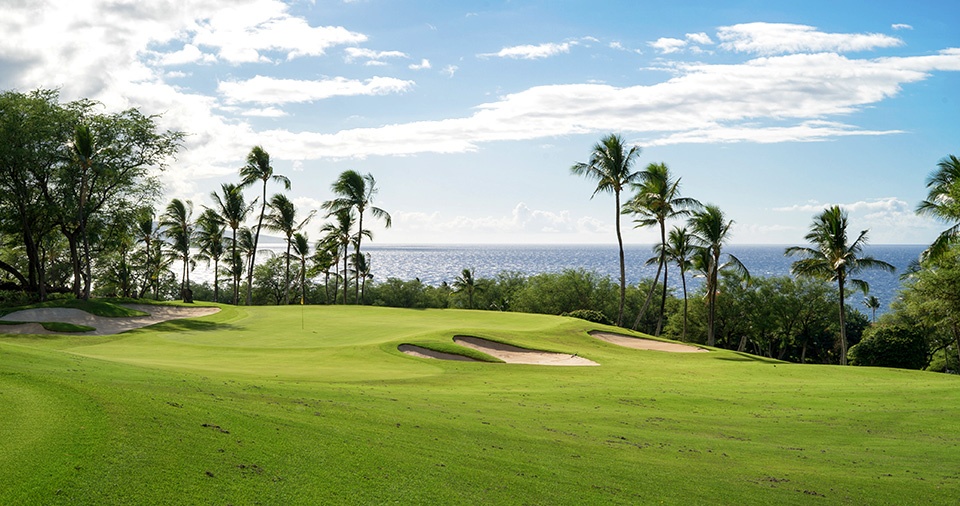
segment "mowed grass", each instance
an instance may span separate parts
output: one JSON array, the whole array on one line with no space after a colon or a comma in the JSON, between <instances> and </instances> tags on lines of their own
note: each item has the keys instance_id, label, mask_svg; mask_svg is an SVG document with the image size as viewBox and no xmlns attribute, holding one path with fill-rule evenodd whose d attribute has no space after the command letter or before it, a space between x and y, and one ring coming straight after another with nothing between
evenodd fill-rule
<instances>
[{"instance_id":1,"label":"mowed grass","mask_svg":"<svg viewBox=\"0 0 960 506\"><path fill-rule=\"evenodd\" d=\"M960 377L890 369L793 365L720 350L701 354L677 354L621 348L589 337L587 331L604 327L571 318L493 312L345 307L231 307L206 318L170 322L115 336L0 336L0 504L953 504L960 493ZM453 349L452 337L464 333L532 348L580 355L600 363L601 367L561 367L441 361L409 357L395 349L404 342Z\"/></svg>"}]
</instances>

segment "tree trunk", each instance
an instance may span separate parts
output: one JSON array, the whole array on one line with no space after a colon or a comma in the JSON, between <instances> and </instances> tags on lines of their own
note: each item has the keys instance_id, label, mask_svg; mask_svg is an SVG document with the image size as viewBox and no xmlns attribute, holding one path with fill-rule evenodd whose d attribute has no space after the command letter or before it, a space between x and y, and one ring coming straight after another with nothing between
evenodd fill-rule
<instances>
[{"instance_id":1,"label":"tree trunk","mask_svg":"<svg viewBox=\"0 0 960 506\"><path fill-rule=\"evenodd\" d=\"M289 289L290 281L289 277L290 271L290 259L291 239L289 235L287 238L287 243L285 273L284 298L284 304L289 306Z\"/></svg>"},{"instance_id":2,"label":"tree trunk","mask_svg":"<svg viewBox=\"0 0 960 506\"><path fill-rule=\"evenodd\" d=\"M625 275L625 259L623 247L623 243L620 222L621 210L620 195L619 191L615 191L616 216L615 221L615 225L618 243L619 254L620 284L620 295L618 315L616 325L621 327L622 325L625 301L625 288L626 284Z\"/></svg>"},{"instance_id":3,"label":"tree trunk","mask_svg":"<svg viewBox=\"0 0 960 506\"><path fill-rule=\"evenodd\" d=\"M684 303L683 326L681 341L686 341L687 326L688 316L688 307L687 288L685 280L685 269L681 266L681 273Z\"/></svg>"},{"instance_id":4,"label":"tree trunk","mask_svg":"<svg viewBox=\"0 0 960 506\"><path fill-rule=\"evenodd\" d=\"M844 281L842 277L838 278L839 296L839 306L840 328L841 353L840 362L841 365L847 365L847 345L845 323L844 290Z\"/></svg>"},{"instance_id":5,"label":"tree trunk","mask_svg":"<svg viewBox=\"0 0 960 506\"><path fill-rule=\"evenodd\" d=\"M661 249L659 262L663 267L664 275L663 279L662 296L655 336L659 336L661 333L665 309L665 303L667 294L668 272L668 266L666 262L666 241L665 224L662 220L660 223L661 239Z\"/></svg>"},{"instance_id":6,"label":"tree trunk","mask_svg":"<svg viewBox=\"0 0 960 506\"><path fill-rule=\"evenodd\" d=\"M634 324L631 330L638 330L639 325L641 320L647 309L658 284L660 276L662 265L658 264L658 269L654 279L652 285L638 314Z\"/></svg>"}]
</instances>

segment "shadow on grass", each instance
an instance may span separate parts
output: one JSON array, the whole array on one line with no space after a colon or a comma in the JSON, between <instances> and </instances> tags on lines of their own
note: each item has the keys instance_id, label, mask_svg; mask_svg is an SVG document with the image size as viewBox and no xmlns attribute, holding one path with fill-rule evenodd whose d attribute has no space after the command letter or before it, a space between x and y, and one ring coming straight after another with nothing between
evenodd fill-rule
<instances>
[{"instance_id":1,"label":"shadow on grass","mask_svg":"<svg viewBox=\"0 0 960 506\"><path fill-rule=\"evenodd\" d=\"M757 362L775 364L785 363L780 360L754 355L742 352L735 352L731 351L730 353L737 356L733 357L727 356L716 356L715 359L719 360L741 362Z\"/></svg>"},{"instance_id":2,"label":"shadow on grass","mask_svg":"<svg viewBox=\"0 0 960 506\"><path fill-rule=\"evenodd\" d=\"M235 330L237 327L231 324L218 322L190 319L183 319L179 320L170 320L145 327L145 329L151 330L176 332L191 331L196 331L200 332L207 331L224 331Z\"/></svg>"}]
</instances>

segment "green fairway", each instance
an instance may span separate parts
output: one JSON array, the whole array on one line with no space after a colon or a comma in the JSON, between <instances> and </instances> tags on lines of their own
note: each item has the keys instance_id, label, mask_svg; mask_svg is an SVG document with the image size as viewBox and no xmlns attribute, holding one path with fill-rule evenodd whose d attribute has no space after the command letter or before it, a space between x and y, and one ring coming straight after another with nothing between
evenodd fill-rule
<instances>
[{"instance_id":1,"label":"green fairway","mask_svg":"<svg viewBox=\"0 0 960 506\"><path fill-rule=\"evenodd\" d=\"M960 377L929 373L873 368L793 365L721 350L704 353L671 353L623 348L588 336L590 329L613 329L577 319L515 313L316 306L223 308L218 314L196 319L173 321L113 336L0 335L0 504L942 504L956 504L960 488ZM533 349L573 354L598 362L600 367L562 367L434 360L407 356L396 349L405 342L455 352L454 335L471 335Z\"/></svg>"}]
</instances>

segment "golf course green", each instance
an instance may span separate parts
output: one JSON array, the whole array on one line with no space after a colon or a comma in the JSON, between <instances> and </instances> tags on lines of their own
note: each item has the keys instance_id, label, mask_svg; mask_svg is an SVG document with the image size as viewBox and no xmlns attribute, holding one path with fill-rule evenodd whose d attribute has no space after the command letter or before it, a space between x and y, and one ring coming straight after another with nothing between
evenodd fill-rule
<instances>
[{"instance_id":1,"label":"golf course green","mask_svg":"<svg viewBox=\"0 0 960 506\"><path fill-rule=\"evenodd\" d=\"M21 335L0 333L0 504L932 504L955 505L960 497L960 376L878 368L796 365L713 348L707 353L677 353L632 349L603 341L587 333L598 330L640 335L572 318L515 313L338 306L220 307L220 313L104 336L81 334ZM592 367L561 367L504 363L453 341L454 336L471 336L528 349L575 355L600 364ZM479 358L477 362L413 357L397 350L403 344Z\"/></svg>"}]
</instances>

